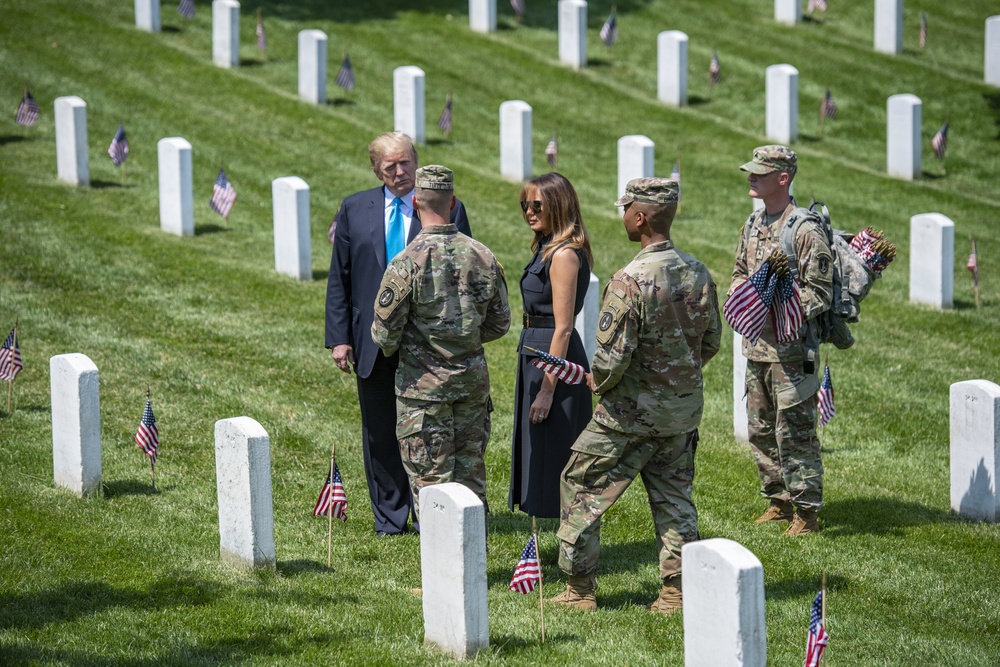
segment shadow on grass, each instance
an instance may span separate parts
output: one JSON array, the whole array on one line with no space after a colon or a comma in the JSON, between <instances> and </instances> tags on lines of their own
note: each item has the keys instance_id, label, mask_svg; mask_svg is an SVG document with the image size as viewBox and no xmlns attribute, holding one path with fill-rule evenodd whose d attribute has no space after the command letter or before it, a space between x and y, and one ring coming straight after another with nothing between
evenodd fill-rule
<instances>
[{"instance_id":1,"label":"shadow on grass","mask_svg":"<svg viewBox=\"0 0 1000 667\"><path fill-rule=\"evenodd\" d=\"M23 135L5 135L0 137L0 146L6 145L12 143L16 143L24 141L28 138Z\"/></svg>"},{"instance_id":2,"label":"shadow on grass","mask_svg":"<svg viewBox=\"0 0 1000 667\"><path fill-rule=\"evenodd\" d=\"M210 223L208 224L200 224L195 226L195 235L198 236L219 233L227 233L231 231L231 229L227 227Z\"/></svg>"},{"instance_id":3,"label":"shadow on grass","mask_svg":"<svg viewBox=\"0 0 1000 667\"><path fill-rule=\"evenodd\" d=\"M996 91L983 93L983 97L987 104L993 117L994 123L997 128L997 132L995 139L1000 140L1000 92Z\"/></svg>"},{"instance_id":4,"label":"shadow on grass","mask_svg":"<svg viewBox=\"0 0 1000 667\"><path fill-rule=\"evenodd\" d=\"M120 181L116 181L92 180L90 183L90 187L93 189L99 189L118 188L125 189L128 187L122 185Z\"/></svg>"},{"instance_id":5,"label":"shadow on grass","mask_svg":"<svg viewBox=\"0 0 1000 667\"><path fill-rule=\"evenodd\" d=\"M765 597L770 600L777 600L789 598L800 598L811 601L822 586L822 577L811 576L807 578L793 578L770 583L765 585ZM827 590L846 590L851 587L851 580L846 577L834 574L827 574Z\"/></svg>"},{"instance_id":6,"label":"shadow on grass","mask_svg":"<svg viewBox=\"0 0 1000 667\"><path fill-rule=\"evenodd\" d=\"M157 486L154 490L150 480L121 480L117 481L107 481L103 483L104 494L106 498L112 498L120 496L150 496L159 495L163 492L175 488L174 485L167 487Z\"/></svg>"},{"instance_id":7,"label":"shadow on grass","mask_svg":"<svg viewBox=\"0 0 1000 667\"><path fill-rule=\"evenodd\" d=\"M298 559L289 561L278 561L276 567L279 574L288 577L292 577L304 574L318 574L332 573L337 570L332 567L328 567L320 561L303 559Z\"/></svg>"},{"instance_id":8,"label":"shadow on grass","mask_svg":"<svg viewBox=\"0 0 1000 667\"><path fill-rule=\"evenodd\" d=\"M239 61L239 67L258 67L264 65L264 62L258 59L241 58Z\"/></svg>"},{"instance_id":9,"label":"shadow on grass","mask_svg":"<svg viewBox=\"0 0 1000 667\"><path fill-rule=\"evenodd\" d=\"M453 143L450 138L438 137L435 137L426 139L425 143L432 146L445 145L452 145Z\"/></svg>"},{"instance_id":10,"label":"shadow on grass","mask_svg":"<svg viewBox=\"0 0 1000 667\"><path fill-rule=\"evenodd\" d=\"M688 99L688 106L699 106L704 105L710 103L710 98L697 95L690 95Z\"/></svg>"},{"instance_id":11,"label":"shadow on grass","mask_svg":"<svg viewBox=\"0 0 1000 667\"><path fill-rule=\"evenodd\" d=\"M181 28L171 25L161 25L161 32L166 33L178 33L182 32Z\"/></svg>"},{"instance_id":12,"label":"shadow on grass","mask_svg":"<svg viewBox=\"0 0 1000 667\"><path fill-rule=\"evenodd\" d=\"M18 406L15 401L12 407L12 410L8 411L6 409L6 405L4 404L3 409L0 409L0 416L5 417L11 417L14 413L19 411L32 413L49 412L52 406L48 405L38 405Z\"/></svg>"},{"instance_id":13,"label":"shadow on grass","mask_svg":"<svg viewBox=\"0 0 1000 667\"><path fill-rule=\"evenodd\" d=\"M539 640L535 638L529 640L522 637L490 633L490 640L491 650L495 650L497 654L507 656L515 656L519 653L526 650L536 651L539 646ZM551 633L547 632L545 638L546 644L566 644L580 641L581 637L579 635L562 632Z\"/></svg>"},{"instance_id":14,"label":"shadow on grass","mask_svg":"<svg viewBox=\"0 0 1000 667\"><path fill-rule=\"evenodd\" d=\"M314 269L312 272L312 279L317 281L322 280L327 280L329 275L329 270L327 269L319 270L321 269Z\"/></svg>"},{"instance_id":15,"label":"shadow on grass","mask_svg":"<svg viewBox=\"0 0 1000 667\"><path fill-rule=\"evenodd\" d=\"M931 172L926 170L922 170L921 174L921 178L931 180L937 180L942 179L947 177L947 172L943 173L940 171L935 172Z\"/></svg>"},{"instance_id":16,"label":"shadow on grass","mask_svg":"<svg viewBox=\"0 0 1000 667\"><path fill-rule=\"evenodd\" d=\"M348 98L341 97L339 98L328 99L326 103L328 106L332 106L336 107L341 106L352 106L356 104L355 100Z\"/></svg>"},{"instance_id":17,"label":"shadow on grass","mask_svg":"<svg viewBox=\"0 0 1000 667\"><path fill-rule=\"evenodd\" d=\"M887 497L866 497L864 498L853 498L824 505L820 518L823 537L836 538L857 535L891 535L902 536L908 527L955 521L950 513L913 502L907 502Z\"/></svg>"}]
</instances>

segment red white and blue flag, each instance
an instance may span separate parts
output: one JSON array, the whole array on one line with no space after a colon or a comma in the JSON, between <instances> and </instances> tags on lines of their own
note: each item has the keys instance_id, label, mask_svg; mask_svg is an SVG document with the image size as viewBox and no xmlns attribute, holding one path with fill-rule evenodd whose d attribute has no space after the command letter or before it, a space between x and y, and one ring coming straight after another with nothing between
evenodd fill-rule
<instances>
[{"instance_id":1,"label":"red white and blue flag","mask_svg":"<svg viewBox=\"0 0 1000 667\"><path fill-rule=\"evenodd\" d=\"M333 517L346 522L346 512L348 504L347 498L338 466L334 463L333 476L328 475L314 509L314 516L326 516L332 512Z\"/></svg>"},{"instance_id":2,"label":"red white and blue flag","mask_svg":"<svg viewBox=\"0 0 1000 667\"><path fill-rule=\"evenodd\" d=\"M554 133L552 138L545 148L545 154L547 162L552 169L558 169L558 148L557 135Z\"/></svg>"},{"instance_id":3,"label":"red white and blue flag","mask_svg":"<svg viewBox=\"0 0 1000 667\"><path fill-rule=\"evenodd\" d=\"M511 0L511 5L513 10L518 18L522 17L526 13L526 8L524 0Z\"/></svg>"},{"instance_id":4,"label":"red white and blue flag","mask_svg":"<svg viewBox=\"0 0 1000 667\"><path fill-rule=\"evenodd\" d=\"M721 79L721 69L719 59L716 52L714 50L713 53L709 68L710 80L711 84L718 84Z\"/></svg>"},{"instance_id":5,"label":"red white and blue flag","mask_svg":"<svg viewBox=\"0 0 1000 667\"><path fill-rule=\"evenodd\" d=\"M17 338L17 327L14 327L8 336L0 346L0 381L5 381L12 382L23 367L21 355Z\"/></svg>"},{"instance_id":6,"label":"red white and blue flag","mask_svg":"<svg viewBox=\"0 0 1000 667\"><path fill-rule=\"evenodd\" d=\"M452 131L452 97L450 92L447 97L445 106L439 119L438 124L439 128L447 134Z\"/></svg>"},{"instance_id":7,"label":"red white and blue flag","mask_svg":"<svg viewBox=\"0 0 1000 667\"><path fill-rule=\"evenodd\" d=\"M824 426L836 415L834 401L834 391L829 367L826 363L823 378L818 394L818 401L819 421L821 426Z\"/></svg>"},{"instance_id":8,"label":"red white and blue flag","mask_svg":"<svg viewBox=\"0 0 1000 667\"><path fill-rule=\"evenodd\" d=\"M774 304L774 326L777 342L789 342L797 340L805 318L798 287L790 274L779 278L776 292L777 298Z\"/></svg>"},{"instance_id":9,"label":"red white and blue flag","mask_svg":"<svg viewBox=\"0 0 1000 667\"><path fill-rule=\"evenodd\" d=\"M768 319L769 310L774 299L778 281L777 277L770 269L770 262L765 260L760 269L731 293L724 304L723 313L726 321L752 344L758 340Z\"/></svg>"},{"instance_id":10,"label":"red white and blue flag","mask_svg":"<svg viewBox=\"0 0 1000 667\"><path fill-rule=\"evenodd\" d=\"M616 17L616 13L613 9L609 16L602 26L599 34L601 39L605 46L610 47L617 41L618 31Z\"/></svg>"},{"instance_id":11,"label":"red white and blue flag","mask_svg":"<svg viewBox=\"0 0 1000 667\"><path fill-rule=\"evenodd\" d=\"M530 361L536 367L571 385L580 384L586 379L586 371L583 366L543 351L527 347L523 349L538 356Z\"/></svg>"},{"instance_id":12,"label":"red white and blue flag","mask_svg":"<svg viewBox=\"0 0 1000 667\"><path fill-rule=\"evenodd\" d=\"M540 565L537 555L535 536L532 536L522 551L520 559L516 567L511 581L508 589L523 594L532 592L542 577Z\"/></svg>"},{"instance_id":13,"label":"red white and blue flag","mask_svg":"<svg viewBox=\"0 0 1000 667\"><path fill-rule=\"evenodd\" d=\"M344 59L335 81L337 85L348 91L353 91L355 87L355 78L352 65L348 54L345 53Z\"/></svg>"},{"instance_id":14,"label":"red white and blue flag","mask_svg":"<svg viewBox=\"0 0 1000 667\"><path fill-rule=\"evenodd\" d=\"M30 127L34 125L39 115L40 111L38 105L29 91L25 90L24 96L16 112L16 122L21 125Z\"/></svg>"},{"instance_id":15,"label":"red white and blue flag","mask_svg":"<svg viewBox=\"0 0 1000 667\"><path fill-rule=\"evenodd\" d=\"M832 119L837 117L839 109L831 94L829 88L827 88L823 99L821 103L821 112L824 117Z\"/></svg>"},{"instance_id":16,"label":"red white and blue flag","mask_svg":"<svg viewBox=\"0 0 1000 667\"><path fill-rule=\"evenodd\" d=\"M188 19L193 19L195 14L195 5L194 0L180 0L177 10L181 15Z\"/></svg>"},{"instance_id":17,"label":"red white and blue flag","mask_svg":"<svg viewBox=\"0 0 1000 667\"><path fill-rule=\"evenodd\" d=\"M224 170L220 168L219 175L213 189L213 194L209 203L211 209L217 213L225 219L227 219L235 202L237 195L235 190L229 181Z\"/></svg>"},{"instance_id":18,"label":"red white and blue flag","mask_svg":"<svg viewBox=\"0 0 1000 667\"><path fill-rule=\"evenodd\" d=\"M823 625L822 618L823 590L816 595L812 606L804 667L818 667L820 658L828 643L829 636Z\"/></svg>"},{"instance_id":19,"label":"red white and blue flag","mask_svg":"<svg viewBox=\"0 0 1000 667\"><path fill-rule=\"evenodd\" d=\"M262 51L266 51L267 45L266 32L262 20L262 18L259 14L256 29L256 34L257 38L256 43L258 49Z\"/></svg>"},{"instance_id":20,"label":"red white and blue flag","mask_svg":"<svg viewBox=\"0 0 1000 667\"><path fill-rule=\"evenodd\" d=\"M924 48L926 44L927 36L927 20L925 12L921 12L921 17L918 42L919 48Z\"/></svg>"},{"instance_id":21,"label":"red white and blue flag","mask_svg":"<svg viewBox=\"0 0 1000 667\"><path fill-rule=\"evenodd\" d=\"M112 161L115 167L121 166L125 161L129 152L129 146L124 129L121 123L108 149L108 154Z\"/></svg>"},{"instance_id":22,"label":"red white and blue flag","mask_svg":"<svg viewBox=\"0 0 1000 667\"><path fill-rule=\"evenodd\" d=\"M939 131L933 136L931 144L934 152L938 159L944 160L947 146L947 135L949 126L949 122L945 122Z\"/></svg>"},{"instance_id":23,"label":"red white and blue flag","mask_svg":"<svg viewBox=\"0 0 1000 667\"><path fill-rule=\"evenodd\" d=\"M151 460L152 464L156 464L159 441L158 429L155 417L152 409L150 400L147 398L146 405L135 438L136 444Z\"/></svg>"},{"instance_id":24,"label":"red white and blue flag","mask_svg":"<svg viewBox=\"0 0 1000 667\"><path fill-rule=\"evenodd\" d=\"M809 0L807 10L809 13L813 13L815 11L825 11L827 8L827 4L826 0Z\"/></svg>"}]
</instances>

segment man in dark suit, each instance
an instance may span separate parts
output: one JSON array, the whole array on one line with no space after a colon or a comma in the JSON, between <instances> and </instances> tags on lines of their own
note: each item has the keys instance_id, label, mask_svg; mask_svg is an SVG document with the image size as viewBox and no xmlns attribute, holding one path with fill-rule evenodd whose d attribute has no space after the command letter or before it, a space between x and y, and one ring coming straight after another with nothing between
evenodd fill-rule
<instances>
[{"instance_id":1,"label":"man in dark suit","mask_svg":"<svg viewBox=\"0 0 1000 667\"><path fill-rule=\"evenodd\" d=\"M398 352L387 358L370 338L376 295L388 261L419 233L421 224L413 209L412 200L418 157L410 138L399 131L379 135L369 146L371 167L383 186L354 194L344 199L331 227L330 236L333 246L326 301L326 343L338 368L350 374L352 364L356 373L362 422L364 462L376 532L379 536L404 533L413 506L407 474L402 464L396 432L395 374L398 362ZM463 205L459 200L451 213L451 221L462 232L471 236L470 225Z\"/></svg>"}]
</instances>

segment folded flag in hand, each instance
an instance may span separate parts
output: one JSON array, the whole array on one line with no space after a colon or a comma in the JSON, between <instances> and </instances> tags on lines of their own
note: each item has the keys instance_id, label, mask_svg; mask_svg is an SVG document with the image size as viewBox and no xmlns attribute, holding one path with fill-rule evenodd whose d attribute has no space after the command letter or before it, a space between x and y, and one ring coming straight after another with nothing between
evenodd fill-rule
<instances>
[{"instance_id":1,"label":"folded flag in hand","mask_svg":"<svg viewBox=\"0 0 1000 667\"><path fill-rule=\"evenodd\" d=\"M554 355L524 345L524 351L537 356L530 362L545 372L552 374L557 378L571 385L580 384L585 380L587 372L583 366Z\"/></svg>"},{"instance_id":2,"label":"folded flag in hand","mask_svg":"<svg viewBox=\"0 0 1000 667\"><path fill-rule=\"evenodd\" d=\"M774 299L778 281L777 275L771 270L771 263L769 259L763 263L760 269L731 293L724 304L723 313L726 320L734 330L742 335L753 345L758 340L767 321L768 312Z\"/></svg>"}]
</instances>

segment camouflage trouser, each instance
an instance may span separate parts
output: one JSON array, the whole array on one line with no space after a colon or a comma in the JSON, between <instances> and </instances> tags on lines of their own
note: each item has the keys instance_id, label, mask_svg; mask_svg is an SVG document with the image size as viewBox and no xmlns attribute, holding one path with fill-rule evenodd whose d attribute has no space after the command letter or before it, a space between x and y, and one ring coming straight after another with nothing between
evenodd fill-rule
<instances>
[{"instance_id":1,"label":"camouflage trouser","mask_svg":"<svg viewBox=\"0 0 1000 667\"><path fill-rule=\"evenodd\" d=\"M787 502L804 509L819 509L822 504L822 467L820 445L816 432L817 414L816 395L819 385L817 375L803 372L801 362L781 362L773 363L748 361L746 379L748 403L748 426L750 444L757 463L764 497Z\"/></svg>"},{"instance_id":2,"label":"camouflage trouser","mask_svg":"<svg viewBox=\"0 0 1000 667\"><path fill-rule=\"evenodd\" d=\"M449 482L461 483L474 492L486 504L486 476L484 456L491 430L491 406L488 396L450 402L427 401L397 396L397 433L402 461L409 478L413 499L419 500L419 490L427 486ZM419 518L419 502L414 502L415 512Z\"/></svg>"},{"instance_id":3,"label":"camouflage trouser","mask_svg":"<svg viewBox=\"0 0 1000 667\"><path fill-rule=\"evenodd\" d=\"M631 436L591 423L578 439L561 479L561 516L557 536L560 540L559 567L566 574L578 576L592 573L598 569L600 546L600 526L602 516L622 495L637 475L641 475L647 493L656 531L660 540L659 560L661 579L681 573L681 549L684 543L698 539L697 512L690 494L694 472L693 433L658 438ZM621 451L620 456L608 456L580 451L579 449Z\"/></svg>"}]
</instances>

